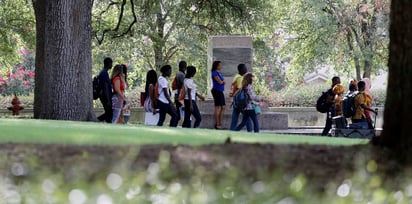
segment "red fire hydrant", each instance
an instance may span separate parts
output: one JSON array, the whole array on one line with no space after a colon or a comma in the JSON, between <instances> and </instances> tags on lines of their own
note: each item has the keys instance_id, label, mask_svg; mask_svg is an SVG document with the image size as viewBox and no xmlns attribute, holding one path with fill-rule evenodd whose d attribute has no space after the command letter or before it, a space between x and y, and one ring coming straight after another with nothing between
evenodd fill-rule
<instances>
[{"instance_id":1,"label":"red fire hydrant","mask_svg":"<svg viewBox=\"0 0 412 204\"><path fill-rule=\"evenodd\" d=\"M11 110L12 111L12 115L17 115L15 116L19 115L20 111L24 109L25 108L20 105L21 103L19 99L15 93L14 95L14 99L13 97L11 104L13 105L9 107L8 106L8 110Z\"/></svg>"}]
</instances>

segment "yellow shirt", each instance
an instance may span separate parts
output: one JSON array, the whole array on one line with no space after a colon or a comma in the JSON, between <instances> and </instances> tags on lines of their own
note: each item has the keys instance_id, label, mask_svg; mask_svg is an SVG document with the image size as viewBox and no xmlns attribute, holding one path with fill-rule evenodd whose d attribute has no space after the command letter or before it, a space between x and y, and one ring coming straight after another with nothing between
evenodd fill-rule
<instances>
[{"instance_id":1,"label":"yellow shirt","mask_svg":"<svg viewBox=\"0 0 412 204\"><path fill-rule=\"evenodd\" d=\"M239 75L241 74L236 74L236 75L233 80L235 83L236 81L237 87L239 90L242 86L243 76Z\"/></svg>"},{"instance_id":2,"label":"yellow shirt","mask_svg":"<svg viewBox=\"0 0 412 204\"><path fill-rule=\"evenodd\" d=\"M240 74L236 74L231 85L231 88L230 97L233 97L236 91L242 88L243 75L242 77Z\"/></svg>"},{"instance_id":3,"label":"yellow shirt","mask_svg":"<svg viewBox=\"0 0 412 204\"><path fill-rule=\"evenodd\" d=\"M366 105L366 94L364 91L355 96L355 102L356 112L352 119L360 119L365 118L365 116L364 109L360 106L363 105L361 104Z\"/></svg>"}]
</instances>

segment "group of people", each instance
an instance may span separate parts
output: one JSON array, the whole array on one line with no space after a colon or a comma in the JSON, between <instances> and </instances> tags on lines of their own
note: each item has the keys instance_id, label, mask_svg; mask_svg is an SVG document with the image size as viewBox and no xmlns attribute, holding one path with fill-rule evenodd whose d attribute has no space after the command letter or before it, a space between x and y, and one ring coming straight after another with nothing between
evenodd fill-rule
<instances>
[{"instance_id":1,"label":"group of people","mask_svg":"<svg viewBox=\"0 0 412 204\"><path fill-rule=\"evenodd\" d=\"M367 129L374 129L371 113L377 114L376 110L371 109L373 98L370 91L371 86L371 82L368 78L364 78L358 82L355 80L350 81L349 86L349 90L346 95L346 97L354 97L355 112L351 118L352 124L357 127ZM331 105L327 113L325 128L323 130L322 135L328 135L329 131L331 130L333 121L332 119L337 116L343 116L343 105L342 103L345 96L343 96L345 90L343 86L341 85L341 81L339 77L332 77L332 84L331 88L327 92L327 102Z\"/></svg>"},{"instance_id":2,"label":"group of people","mask_svg":"<svg viewBox=\"0 0 412 204\"><path fill-rule=\"evenodd\" d=\"M119 64L115 65L109 78L109 71L113 66L113 62L111 58L104 58L104 67L100 72L98 76L100 89L99 98L102 104L104 109L104 113L97 118L100 121L104 121L108 123L126 123L127 121L122 115L126 115L126 111L125 107L130 107L129 102L125 95L125 90L127 87L127 66L123 64Z\"/></svg>"},{"instance_id":3,"label":"group of people","mask_svg":"<svg viewBox=\"0 0 412 204\"><path fill-rule=\"evenodd\" d=\"M159 114L157 126L163 126L167 114L170 115L170 127L177 127L179 121L183 118L182 128L196 128L200 126L202 119L197 103L197 99L204 101L205 97L198 93L196 84L193 79L197 71L195 66L188 66L184 60L179 63L179 70L174 78L170 80L173 68L169 65L165 65L161 67L159 77L154 69L147 72L146 79L144 99L144 110L154 115ZM98 117L98 121L104 121L108 123L124 123L122 116L124 113L124 107L130 103L123 92L127 86L127 67L124 65L115 65L109 78L109 71L113 65L112 58L104 58L104 67L100 72L98 77L101 88L99 98L104 108L104 113ZM259 103L265 100L262 97L256 96L253 87L254 74L247 72L246 64L238 64L238 73L233 80L230 97L233 97L238 91L243 90L247 93L248 99L247 106L243 109L233 107L232 119L230 129L238 131L247 126L247 131L252 132L252 123L254 132L259 132L259 126L256 109ZM214 100L214 129L223 129L223 118L226 104L224 92L226 82L221 72L222 68L222 62L216 60L212 66L211 73L213 84L211 92ZM240 114L243 114L243 119L239 125L238 122ZM193 115L194 121L193 125L191 119ZM183 108L184 115L180 115ZM172 94L174 96L172 101Z\"/></svg>"},{"instance_id":4,"label":"group of people","mask_svg":"<svg viewBox=\"0 0 412 204\"><path fill-rule=\"evenodd\" d=\"M257 117L259 105L260 102L267 101L261 97L255 95L253 86L253 82L255 77L251 72L247 72L247 68L245 64L239 64L237 68L239 73L235 76L231 86L231 90L230 97L234 97L237 92L244 90L247 96L247 104L244 109L240 109L237 107L233 106L232 119L231 123L230 130L237 131L241 130L246 125L248 133L252 131L252 121L253 125L254 132L259 132L259 123ZM212 65L212 73L211 73L213 84L212 90L211 90L214 101L214 111L215 129L223 129L223 118L225 110L226 105L225 100L224 90L226 82L222 74L221 75L222 65L221 61L214 61ZM240 124L238 124L238 120L241 113L244 115Z\"/></svg>"},{"instance_id":5,"label":"group of people","mask_svg":"<svg viewBox=\"0 0 412 204\"><path fill-rule=\"evenodd\" d=\"M150 112L154 114L159 114L159 119L156 126L162 126L166 118L166 114L170 115L171 118L170 123L170 127L177 127L179 121L182 117L179 110L184 107L184 117L182 127L187 128L192 127L191 122L191 116L193 115L195 119L193 127L198 128L202 119L195 99L205 100L205 98L197 92L197 86L193 79L196 73L196 67L187 65L186 61L181 61L179 64L179 71L173 80L172 87L174 95L174 99L172 102L172 91L170 91L169 81L172 71L172 67L169 65L162 66L160 70L161 74L158 78L156 71L150 70L147 74L146 79L145 94L144 107L146 112Z\"/></svg>"}]
</instances>

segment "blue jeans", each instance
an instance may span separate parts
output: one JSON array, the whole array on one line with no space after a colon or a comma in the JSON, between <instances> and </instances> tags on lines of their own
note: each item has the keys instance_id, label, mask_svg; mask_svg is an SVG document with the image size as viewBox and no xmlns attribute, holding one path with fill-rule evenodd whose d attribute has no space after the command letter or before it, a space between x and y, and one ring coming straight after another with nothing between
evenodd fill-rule
<instances>
[{"instance_id":1,"label":"blue jeans","mask_svg":"<svg viewBox=\"0 0 412 204\"><path fill-rule=\"evenodd\" d=\"M176 112L174 110L171 104L167 104L162 102L159 100L157 100L157 106L159 109L159 120L157 124L157 126L163 126L163 124L166 118L166 114L169 114L171 117L170 123L170 127L177 127L178 121L178 116Z\"/></svg>"},{"instance_id":2,"label":"blue jeans","mask_svg":"<svg viewBox=\"0 0 412 204\"><path fill-rule=\"evenodd\" d=\"M123 106L124 101L116 94L114 94L112 98L112 108L113 112L112 117L112 123L114 123L114 124L118 123L121 116L121 114Z\"/></svg>"},{"instance_id":3,"label":"blue jeans","mask_svg":"<svg viewBox=\"0 0 412 204\"><path fill-rule=\"evenodd\" d=\"M238 122L239 117L241 112L242 111L238 109L233 107L232 116L231 124L230 129L231 130L236 130L236 129ZM248 119L246 125L246 127L248 132L252 132L252 123L250 119ZM242 113L243 117L245 117L244 113L243 115Z\"/></svg>"},{"instance_id":4,"label":"blue jeans","mask_svg":"<svg viewBox=\"0 0 412 204\"><path fill-rule=\"evenodd\" d=\"M199 127L201 120L202 120L200 112L196 103L195 100L192 100L193 112L191 112L190 107L190 101L185 99L184 102L184 120L182 126L182 127L187 128L191 128L191 122L190 118L192 114L193 115L195 119L194 125L193 128L195 128Z\"/></svg>"},{"instance_id":5,"label":"blue jeans","mask_svg":"<svg viewBox=\"0 0 412 204\"><path fill-rule=\"evenodd\" d=\"M247 123L250 117L251 121L252 120L254 128L254 132L258 133L259 131L259 123L257 117L257 116L254 109L250 110L244 110L243 113L243 118L241 123L236 127L236 131L240 131Z\"/></svg>"}]
</instances>

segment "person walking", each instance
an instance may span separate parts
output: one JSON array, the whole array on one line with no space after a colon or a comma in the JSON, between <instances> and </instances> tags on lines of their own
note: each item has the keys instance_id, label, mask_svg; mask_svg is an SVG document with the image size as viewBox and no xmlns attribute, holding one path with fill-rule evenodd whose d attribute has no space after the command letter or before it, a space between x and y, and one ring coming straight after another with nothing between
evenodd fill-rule
<instances>
[{"instance_id":1,"label":"person walking","mask_svg":"<svg viewBox=\"0 0 412 204\"><path fill-rule=\"evenodd\" d=\"M170 127L177 127L178 121L178 115L177 115L175 106L173 106L173 103L170 97L171 97L171 93L169 89L169 83L167 78L169 78L171 74L172 70L171 66L169 65L164 65L160 70L162 74L158 79L158 85L157 89L159 96L157 100L157 106L159 109L159 120L157 124L157 126L163 126L166 116L168 113L171 117L170 123Z\"/></svg>"},{"instance_id":2,"label":"person walking","mask_svg":"<svg viewBox=\"0 0 412 204\"><path fill-rule=\"evenodd\" d=\"M100 72L98 76L99 85L101 89L101 91L99 95L100 102L102 103L104 109L104 113L100 115L97 119L102 122L104 121L111 124L112 120L113 111L112 108L112 94L113 96L111 82L108 71L112 68L112 64L113 62L111 58L108 57L104 59L104 66L102 70Z\"/></svg>"},{"instance_id":3,"label":"person walking","mask_svg":"<svg viewBox=\"0 0 412 204\"><path fill-rule=\"evenodd\" d=\"M185 92L184 101L184 120L182 126L182 127L187 128L191 128L191 115L193 115L195 119L194 123L193 128L195 128L199 127L201 120L202 120L200 112L196 102L196 97L197 97L204 102L205 98L197 92L197 86L192 79L196 73L196 67L192 66L188 66L190 67L187 67L186 75L184 81Z\"/></svg>"},{"instance_id":4,"label":"person walking","mask_svg":"<svg viewBox=\"0 0 412 204\"><path fill-rule=\"evenodd\" d=\"M243 111L243 118L241 123L237 126L235 130L239 131L246 125L248 120L251 119L253 123L254 132L257 133L259 132L259 122L257 118L257 115L255 111L255 107L254 106L259 102L264 102L263 98L255 95L253 85L254 76L251 72L247 73L243 76L242 86L241 89L246 92L246 93L248 97L248 101L247 105Z\"/></svg>"},{"instance_id":5,"label":"person walking","mask_svg":"<svg viewBox=\"0 0 412 204\"><path fill-rule=\"evenodd\" d=\"M119 123L127 124L129 120L131 112L131 107L130 100L128 100L128 103L124 102L123 106ZM123 75L122 80L124 85L124 89L127 90L128 86L127 78L128 74L128 69L126 64L122 64L122 69ZM127 98L124 90L124 96L127 100Z\"/></svg>"},{"instance_id":6,"label":"person walking","mask_svg":"<svg viewBox=\"0 0 412 204\"><path fill-rule=\"evenodd\" d=\"M230 95L230 97L233 97L236 92L242 88L242 85L243 77L247 72L247 68L245 64L239 64L237 68L238 70L238 72L234 78L232 84L232 89ZM230 130L236 130L237 124L238 126L238 121L240 114L242 111L237 108L233 106L231 107L233 107L231 123ZM252 132L252 123L250 119L249 119L246 124L246 127L248 132Z\"/></svg>"},{"instance_id":7,"label":"person walking","mask_svg":"<svg viewBox=\"0 0 412 204\"><path fill-rule=\"evenodd\" d=\"M346 95L347 96L349 96L357 93L358 89L357 84L358 82L354 79L355 80L351 80L349 83L349 85L348 90L349 90Z\"/></svg>"},{"instance_id":8,"label":"person walking","mask_svg":"<svg viewBox=\"0 0 412 204\"><path fill-rule=\"evenodd\" d=\"M220 71L221 71L222 67L221 61L214 61L212 65L212 76L213 86L212 90L211 90L214 101L214 111L215 129L223 129L222 124L225 108L225 102L224 89L225 81L223 76Z\"/></svg>"},{"instance_id":9,"label":"person walking","mask_svg":"<svg viewBox=\"0 0 412 204\"><path fill-rule=\"evenodd\" d=\"M128 101L125 96L124 94L125 88L125 82L123 70L123 66L121 65L116 65L113 70L112 72L111 79L113 90L112 103L113 115L112 119L112 123L116 124L117 123L121 123L121 117L123 106L128 103Z\"/></svg>"},{"instance_id":10,"label":"person walking","mask_svg":"<svg viewBox=\"0 0 412 204\"><path fill-rule=\"evenodd\" d=\"M157 75L156 71L152 70L148 71L146 76L145 93L144 108L146 112L151 112L154 116L156 113L156 100L154 95L156 83L157 83Z\"/></svg>"},{"instance_id":11,"label":"person walking","mask_svg":"<svg viewBox=\"0 0 412 204\"><path fill-rule=\"evenodd\" d=\"M335 95L332 90L334 86L341 83L340 78L336 76L332 78L332 85L330 89L328 89L327 94L327 103L330 104L329 110L327 112L326 121L325 126L322 133L322 136L324 136L328 135L332 127L332 119L335 115L335 108L334 101Z\"/></svg>"},{"instance_id":12,"label":"person walking","mask_svg":"<svg viewBox=\"0 0 412 204\"><path fill-rule=\"evenodd\" d=\"M332 90L335 95L334 101L335 109L335 116L342 116L343 114L343 110L342 103L343 99L344 87L340 84L336 84L332 89Z\"/></svg>"},{"instance_id":13,"label":"person walking","mask_svg":"<svg viewBox=\"0 0 412 204\"><path fill-rule=\"evenodd\" d=\"M373 98L370 90L371 88L371 82L369 78L362 78L364 79L360 80L365 82L365 86L366 102L365 104L370 110L372 106ZM369 129L373 129L374 128L371 115L369 111L368 110L364 110L367 123L368 123L368 127Z\"/></svg>"},{"instance_id":14,"label":"person walking","mask_svg":"<svg viewBox=\"0 0 412 204\"><path fill-rule=\"evenodd\" d=\"M179 64L179 70L175 77L176 89L174 92L175 96L174 99L176 107L176 111L178 116L178 120L179 122L182 117L181 114L181 107L184 105L180 103L178 99L180 94L180 91L184 83L185 77L185 73L187 68L187 64L186 61L180 61Z\"/></svg>"}]
</instances>

